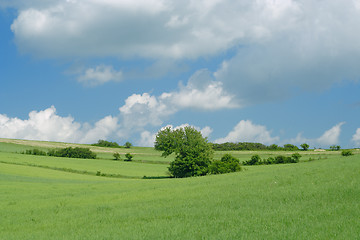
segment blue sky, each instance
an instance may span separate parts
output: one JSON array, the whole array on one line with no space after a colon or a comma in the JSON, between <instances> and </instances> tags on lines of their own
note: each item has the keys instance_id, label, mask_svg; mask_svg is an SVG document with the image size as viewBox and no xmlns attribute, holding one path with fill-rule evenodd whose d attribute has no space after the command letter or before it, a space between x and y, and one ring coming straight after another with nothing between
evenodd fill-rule
<instances>
[{"instance_id":1,"label":"blue sky","mask_svg":"<svg viewBox=\"0 0 360 240\"><path fill-rule=\"evenodd\" d=\"M185 1L167 0L130 1L126 0L84 0L50 1L0 0L0 137L9 138L88 143L103 139L123 143L129 141L138 146L152 146L156 132L163 127L170 125L174 127L189 125L196 127L212 142L257 142L282 145L288 143L299 145L305 142L312 148L327 148L331 145L340 145L344 147L360 147L360 0L337 1L277 0L246 1L242 0L189 0Z\"/></svg>"}]
</instances>

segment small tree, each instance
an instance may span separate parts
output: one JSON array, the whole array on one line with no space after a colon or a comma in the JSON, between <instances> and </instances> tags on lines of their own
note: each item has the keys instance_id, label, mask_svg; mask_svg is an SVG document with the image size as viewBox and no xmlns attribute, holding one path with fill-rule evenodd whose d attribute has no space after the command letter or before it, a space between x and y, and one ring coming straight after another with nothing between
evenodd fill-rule
<instances>
[{"instance_id":1,"label":"small tree","mask_svg":"<svg viewBox=\"0 0 360 240\"><path fill-rule=\"evenodd\" d=\"M175 160L170 163L169 171L172 176L180 178L186 177L206 175L209 170L208 168L211 162L213 152L211 144L206 140L208 139L202 137L201 133L192 127L186 127L173 130L169 126L159 131L156 137L155 144L155 150L163 151L162 156L166 157L175 152Z\"/></svg>"},{"instance_id":2,"label":"small tree","mask_svg":"<svg viewBox=\"0 0 360 240\"><path fill-rule=\"evenodd\" d=\"M113 155L115 159L116 160L120 160L121 158L120 153L116 152L113 154Z\"/></svg>"},{"instance_id":3,"label":"small tree","mask_svg":"<svg viewBox=\"0 0 360 240\"><path fill-rule=\"evenodd\" d=\"M300 145L303 149L305 151L307 151L309 147L310 146L306 143L304 143Z\"/></svg>"},{"instance_id":4,"label":"small tree","mask_svg":"<svg viewBox=\"0 0 360 240\"><path fill-rule=\"evenodd\" d=\"M131 153L126 153L125 156L126 160L125 158L125 161L132 161L133 155L129 154Z\"/></svg>"},{"instance_id":5,"label":"small tree","mask_svg":"<svg viewBox=\"0 0 360 240\"><path fill-rule=\"evenodd\" d=\"M333 151L339 151L341 147L338 145L333 145L329 147L331 148L330 149Z\"/></svg>"},{"instance_id":6,"label":"small tree","mask_svg":"<svg viewBox=\"0 0 360 240\"><path fill-rule=\"evenodd\" d=\"M133 145L129 142L127 142L124 144L125 148L131 148L132 146Z\"/></svg>"}]
</instances>

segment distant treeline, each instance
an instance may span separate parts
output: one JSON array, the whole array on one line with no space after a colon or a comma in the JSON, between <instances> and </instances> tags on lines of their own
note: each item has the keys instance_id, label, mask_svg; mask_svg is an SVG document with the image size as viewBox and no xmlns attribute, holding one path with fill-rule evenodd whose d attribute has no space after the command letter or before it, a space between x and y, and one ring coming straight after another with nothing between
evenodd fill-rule
<instances>
[{"instance_id":1,"label":"distant treeline","mask_svg":"<svg viewBox=\"0 0 360 240\"><path fill-rule=\"evenodd\" d=\"M273 144L268 146L261 143L243 142L234 143L230 142L225 142L227 143L220 143L222 144L214 143L213 142L212 146L215 151L229 151L236 150L240 151L241 150L252 150L256 151L261 150L273 150L280 151L278 150L291 151L296 151L300 149L296 146L291 144L286 144L282 147L275 144Z\"/></svg>"},{"instance_id":2,"label":"distant treeline","mask_svg":"<svg viewBox=\"0 0 360 240\"><path fill-rule=\"evenodd\" d=\"M133 145L129 142L127 142L123 145L125 146L121 146L116 142L112 142L104 140L98 140L98 142L91 145L94 146L102 147L119 148L123 147L128 148L129 148Z\"/></svg>"}]
</instances>

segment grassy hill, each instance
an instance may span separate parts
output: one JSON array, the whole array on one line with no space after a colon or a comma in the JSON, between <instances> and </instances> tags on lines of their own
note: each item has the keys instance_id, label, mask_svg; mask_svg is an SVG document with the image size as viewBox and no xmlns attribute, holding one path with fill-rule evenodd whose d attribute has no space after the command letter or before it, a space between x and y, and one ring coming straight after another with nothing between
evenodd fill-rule
<instances>
[{"instance_id":1,"label":"grassy hill","mask_svg":"<svg viewBox=\"0 0 360 240\"><path fill-rule=\"evenodd\" d=\"M244 171L236 173L184 179L140 179L144 176L166 176L167 162L172 158L162 159L160 153L150 148L110 149L87 146L98 153L99 159L93 160L59 158L18 154L24 150L35 147L43 149L68 146L76 146L71 144L0 139L0 239L357 239L360 235L360 154L355 151L355 156L341 157L339 153L328 152L322 153L310 152L304 155L300 163L292 164L245 167ZM135 162L112 161L112 151L133 152ZM233 152L239 158L246 160L255 152ZM116 177L95 176L97 172L116 175ZM261 157L276 154L272 152L260 152ZM223 153L216 153L216 157L220 157Z\"/></svg>"}]
</instances>

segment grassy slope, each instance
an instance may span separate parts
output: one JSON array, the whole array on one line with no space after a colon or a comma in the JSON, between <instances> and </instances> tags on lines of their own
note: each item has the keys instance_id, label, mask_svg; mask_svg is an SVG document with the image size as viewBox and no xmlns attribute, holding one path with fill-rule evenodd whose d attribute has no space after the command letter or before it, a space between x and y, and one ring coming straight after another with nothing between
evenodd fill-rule
<instances>
[{"instance_id":1,"label":"grassy slope","mask_svg":"<svg viewBox=\"0 0 360 240\"><path fill-rule=\"evenodd\" d=\"M360 207L358 203L360 196L360 154L350 157L334 157L296 164L246 167L245 171L231 174L185 179L142 180L116 179L68 173L46 169L0 163L0 239L203 239L356 239L360 234ZM96 160L101 164L109 161ZM26 155L12 155L21 158Z\"/></svg>"}]
</instances>

